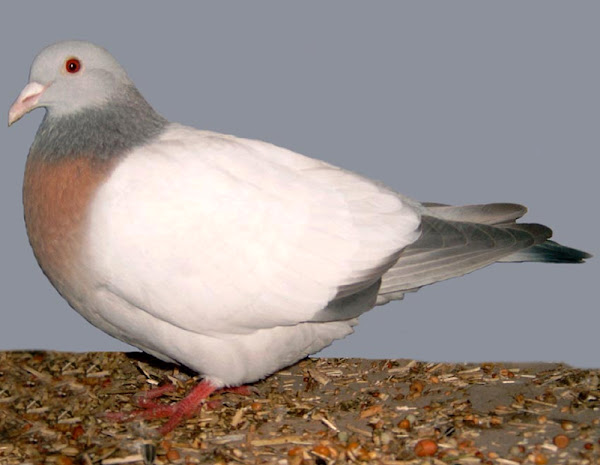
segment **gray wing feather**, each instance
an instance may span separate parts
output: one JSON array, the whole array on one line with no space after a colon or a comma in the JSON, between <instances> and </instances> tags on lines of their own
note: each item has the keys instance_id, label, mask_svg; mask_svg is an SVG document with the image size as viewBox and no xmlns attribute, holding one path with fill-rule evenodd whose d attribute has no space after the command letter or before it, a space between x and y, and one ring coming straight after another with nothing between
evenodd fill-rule
<instances>
[{"instance_id":1,"label":"gray wing feather","mask_svg":"<svg viewBox=\"0 0 600 465\"><path fill-rule=\"evenodd\" d=\"M516 223L527 211L526 207L517 204L501 203L479 205L453 206L436 203L424 203L422 215L422 234L417 241L405 248L396 264L384 274L377 298L378 305L394 300L403 298L404 293L417 291L421 287L439 281L463 275L496 262L532 261L562 263L579 263L590 257L588 253L564 246L548 239L552 236L551 228L538 224Z\"/></svg>"},{"instance_id":2,"label":"gray wing feather","mask_svg":"<svg viewBox=\"0 0 600 465\"><path fill-rule=\"evenodd\" d=\"M523 205L508 203L497 203L476 205L454 206L436 203L422 203L428 209L424 214L451 221L458 221L494 225L509 223L513 223L527 213L527 208Z\"/></svg>"},{"instance_id":3,"label":"gray wing feather","mask_svg":"<svg viewBox=\"0 0 600 465\"><path fill-rule=\"evenodd\" d=\"M414 292L423 286L466 274L496 262L523 261L578 263L592 256L584 252L564 246L548 239L553 235L551 229L541 224L516 223L527 211L526 207L517 204L503 203L480 205L454 206L435 203L423 203L421 214L421 234L419 239L404 249L396 263L381 277L381 284L377 283L361 293L342 299L337 299L315 317L315 321L326 321L354 317L369 308L369 303L376 297L376 305L403 298L405 293Z\"/></svg>"},{"instance_id":4,"label":"gray wing feather","mask_svg":"<svg viewBox=\"0 0 600 465\"><path fill-rule=\"evenodd\" d=\"M545 241L551 234L550 229L538 224L499 226L494 226L464 222L448 221L439 218L423 216L422 221L422 235L417 241L406 248L396 264L383 276L379 294L381 298L378 303L385 299L386 294L410 290L439 281L463 275L490 264L515 252Z\"/></svg>"}]
</instances>

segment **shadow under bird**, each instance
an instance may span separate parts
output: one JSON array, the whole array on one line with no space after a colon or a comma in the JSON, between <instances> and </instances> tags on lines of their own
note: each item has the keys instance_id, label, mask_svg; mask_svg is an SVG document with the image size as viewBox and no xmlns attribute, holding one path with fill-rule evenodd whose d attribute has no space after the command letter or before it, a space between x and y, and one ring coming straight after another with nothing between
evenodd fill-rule
<instances>
[{"instance_id":1,"label":"shadow under bird","mask_svg":"<svg viewBox=\"0 0 600 465\"><path fill-rule=\"evenodd\" d=\"M185 365L203 375L203 379L181 402L168 406L151 400L170 389L169 385L147 393L139 403L143 409L121 417L170 417L159 433L171 431L182 419L192 415L214 390L254 382L315 352L351 333L360 314L432 283L465 274L496 262L538 262L580 263L591 255L550 241L551 231L547 226L515 222L527 211L524 206L506 203L460 206L417 202L365 177L265 142L200 130L167 121L148 104L120 65L105 49L84 41L64 41L45 48L33 61L29 82L9 110L9 126L34 108L46 107L46 113L33 142L26 163L23 194L26 227L35 256L49 280L74 309L99 329L160 359Z\"/></svg>"}]
</instances>

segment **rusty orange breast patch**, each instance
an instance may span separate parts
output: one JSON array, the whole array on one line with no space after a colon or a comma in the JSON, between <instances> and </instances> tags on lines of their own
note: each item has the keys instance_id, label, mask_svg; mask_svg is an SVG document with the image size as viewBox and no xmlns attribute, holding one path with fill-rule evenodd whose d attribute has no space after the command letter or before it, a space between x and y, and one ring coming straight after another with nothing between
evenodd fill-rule
<instances>
[{"instance_id":1,"label":"rusty orange breast patch","mask_svg":"<svg viewBox=\"0 0 600 465\"><path fill-rule=\"evenodd\" d=\"M39 265L55 287L64 295L76 274L84 271L85 264L79 261L89 206L97 189L109 175L114 164L114 160L104 161L85 156L49 162L30 156L27 161L24 180L23 195L25 222L30 242Z\"/></svg>"}]
</instances>

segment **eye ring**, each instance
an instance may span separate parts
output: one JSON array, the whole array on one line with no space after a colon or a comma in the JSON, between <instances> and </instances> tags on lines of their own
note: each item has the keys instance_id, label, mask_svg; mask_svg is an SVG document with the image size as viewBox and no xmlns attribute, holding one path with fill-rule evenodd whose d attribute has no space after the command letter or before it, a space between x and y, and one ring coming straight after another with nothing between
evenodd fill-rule
<instances>
[{"instance_id":1,"label":"eye ring","mask_svg":"<svg viewBox=\"0 0 600 465\"><path fill-rule=\"evenodd\" d=\"M79 72L81 68L81 63L79 59L75 58L69 58L65 63L65 68L68 73L73 74L74 74Z\"/></svg>"}]
</instances>

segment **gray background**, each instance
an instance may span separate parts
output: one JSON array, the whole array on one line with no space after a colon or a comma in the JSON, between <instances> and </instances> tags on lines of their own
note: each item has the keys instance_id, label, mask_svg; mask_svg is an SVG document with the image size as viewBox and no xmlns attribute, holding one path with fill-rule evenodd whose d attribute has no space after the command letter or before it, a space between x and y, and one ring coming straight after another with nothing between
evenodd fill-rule
<instances>
[{"instance_id":1,"label":"gray background","mask_svg":"<svg viewBox=\"0 0 600 465\"><path fill-rule=\"evenodd\" d=\"M266 140L367 175L417 199L457 204L502 201L525 203L531 210L526 219L552 225L557 240L598 254L598 163L600 3L596 2L346 2L254 2L156 3L145 1L113 2L4 2L0 8L0 53L2 64L0 99L5 112L26 83L31 59L47 44L67 38L89 39L108 48L122 63L147 99L167 118L198 127ZM566 361L579 366L600 366L598 294L600 259L582 265L499 264L470 275L431 286L363 316L355 334L325 350L323 356L412 357L427 360L525 360ZM21 181L26 154L44 110L37 110L9 129L0 124L0 197L2 217L0 349L125 350L129 348L89 325L65 304L38 269L25 236L21 206Z\"/></svg>"}]
</instances>

